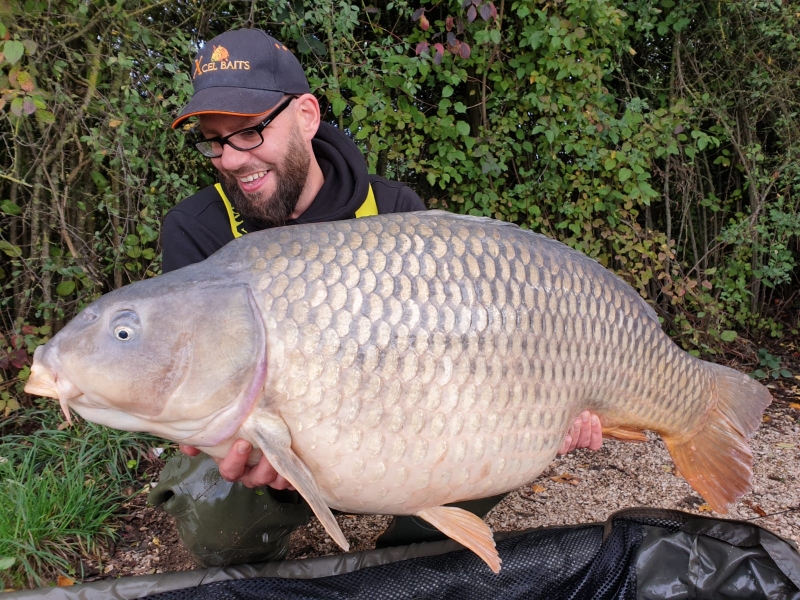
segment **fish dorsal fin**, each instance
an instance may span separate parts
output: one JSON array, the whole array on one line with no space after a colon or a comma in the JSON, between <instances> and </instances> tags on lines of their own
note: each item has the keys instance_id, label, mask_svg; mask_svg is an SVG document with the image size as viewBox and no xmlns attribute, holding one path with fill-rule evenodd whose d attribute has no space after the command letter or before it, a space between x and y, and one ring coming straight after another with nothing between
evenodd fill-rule
<instances>
[{"instance_id":1,"label":"fish dorsal fin","mask_svg":"<svg viewBox=\"0 0 800 600\"><path fill-rule=\"evenodd\" d=\"M349 551L349 544L325 501L314 477L309 468L291 448L291 433L283 420L277 415L263 412L249 416L241 428L250 435L278 473L284 477L305 499L331 538L345 551Z\"/></svg>"},{"instance_id":2,"label":"fish dorsal fin","mask_svg":"<svg viewBox=\"0 0 800 600\"><path fill-rule=\"evenodd\" d=\"M431 524L451 538L474 552L487 564L494 573L499 573L501 561L495 545L492 532L483 520L471 512L455 507L438 506L420 511L416 515Z\"/></svg>"}]
</instances>

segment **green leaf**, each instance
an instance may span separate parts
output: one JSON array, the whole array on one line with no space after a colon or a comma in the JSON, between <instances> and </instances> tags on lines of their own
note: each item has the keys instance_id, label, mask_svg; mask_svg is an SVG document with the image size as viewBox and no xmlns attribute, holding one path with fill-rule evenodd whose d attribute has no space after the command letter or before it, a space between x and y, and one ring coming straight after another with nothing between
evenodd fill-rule
<instances>
[{"instance_id":1,"label":"green leaf","mask_svg":"<svg viewBox=\"0 0 800 600\"><path fill-rule=\"evenodd\" d=\"M63 281L59 283L56 289L56 294L62 297L70 295L74 291L76 286L74 281Z\"/></svg>"},{"instance_id":2,"label":"green leaf","mask_svg":"<svg viewBox=\"0 0 800 600\"><path fill-rule=\"evenodd\" d=\"M12 100L11 105L11 113L18 117L21 117L23 113L24 103L23 99L21 97L17 97Z\"/></svg>"},{"instance_id":3,"label":"green leaf","mask_svg":"<svg viewBox=\"0 0 800 600\"><path fill-rule=\"evenodd\" d=\"M20 207L16 204L10 200L4 200L0 205L0 210L4 213L10 215L19 215L22 211Z\"/></svg>"},{"instance_id":4,"label":"green leaf","mask_svg":"<svg viewBox=\"0 0 800 600\"><path fill-rule=\"evenodd\" d=\"M6 60L12 65L19 61L19 60L24 54L25 48L22 42L11 40L5 42L3 49L3 52Z\"/></svg>"},{"instance_id":5,"label":"green leaf","mask_svg":"<svg viewBox=\"0 0 800 600\"><path fill-rule=\"evenodd\" d=\"M98 189L102 190L108 187L108 181L103 174L98 171L92 171L90 174L91 177Z\"/></svg>"},{"instance_id":6,"label":"green leaf","mask_svg":"<svg viewBox=\"0 0 800 600\"><path fill-rule=\"evenodd\" d=\"M36 120L44 125L48 125L56 122L56 116L48 110L36 110Z\"/></svg>"},{"instance_id":7,"label":"green leaf","mask_svg":"<svg viewBox=\"0 0 800 600\"><path fill-rule=\"evenodd\" d=\"M720 335L720 340L727 342L733 342L737 337L737 333L732 330L724 330Z\"/></svg>"},{"instance_id":8,"label":"green leaf","mask_svg":"<svg viewBox=\"0 0 800 600\"><path fill-rule=\"evenodd\" d=\"M0 240L0 250L1 250L10 257L15 258L22 256L22 252L21 248L10 243L4 240Z\"/></svg>"},{"instance_id":9,"label":"green leaf","mask_svg":"<svg viewBox=\"0 0 800 600\"><path fill-rule=\"evenodd\" d=\"M454 93L454 89L449 85L447 85L443 88L442 93L442 97L445 98L449 98Z\"/></svg>"},{"instance_id":10,"label":"green leaf","mask_svg":"<svg viewBox=\"0 0 800 600\"><path fill-rule=\"evenodd\" d=\"M470 133L470 128L469 124L463 121L457 121L456 124L456 129L459 134L463 136L468 136Z\"/></svg>"},{"instance_id":11,"label":"green leaf","mask_svg":"<svg viewBox=\"0 0 800 600\"><path fill-rule=\"evenodd\" d=\"M6 570L12 567L15 563L16 559L13 557L0 557L0 570Z\"/></svg>"},{"instance_id":12,"label":"green leaf","mask_svg":"<svg viewBox=\"0 0 800 600\"><path fill-rule=\"evenodd\" d=\"M366 108L361 105L355 105L352 110L352 115L354 120L358 121L362 120L366 118L368 113Z\"/></svg>"},{"instance_id":13,"label":"green leaf","mask_svg":"<svg viewBox=\"0 0 800 600\"><path fill-rule=\"evenodd\" d=\"M792 373L789 371L785 369L781 369L780 372L781 376L788 378L790 378L792 377Z\"/></svg>"},{"instance_id":14,"label":"green leaf","mask_svg":"<svg viewBox=\"0 0 800 600\"><path fill-rule=\"evenodd\" d=\"M346 107L346 102L342 97L338 96L332 100L332 105L333 111L335 116L340 116Z\"/></svg>"},{"instance_id":15,"label":"green leaf","mask_svg":"<svg viewBox=\"0 0 800 600\"><path fill-rule=\"evenodd\" d=\"M467 108L462 102L455 102L453 105L453 109L458 113L462 114L466 112Z\"/></svg>"},{"instance_id":16,"label":"green leaf","mask_svg":"<svg viewBox=\"0 0 800 600\"><path fill-rule=\"evenodd\" d=\"M632 171L626 168L621 168L618 173L618 178L620 182L623 182L629 179L632 175Z\"/></svg>"}]
</instances>

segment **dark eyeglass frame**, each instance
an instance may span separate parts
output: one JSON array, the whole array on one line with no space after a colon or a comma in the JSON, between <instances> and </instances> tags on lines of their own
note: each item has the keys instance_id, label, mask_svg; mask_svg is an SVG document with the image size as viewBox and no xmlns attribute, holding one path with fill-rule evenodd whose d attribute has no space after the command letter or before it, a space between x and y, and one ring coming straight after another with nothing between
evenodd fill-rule
<instances>
[{"instance_id":1,"label":"dark eyeglass frame","mask_svg":"<svg viewBox=\"0 0 800 600\"><path fill-rule=\"evenodd\" d=\"M221 157L226 143L238 151L248 151L257 148L264 143L264 139L262 133L264 129L270 125L289 105L297 96L292 95L288 97L275 108L263 121L256 125L238 130L226 136L210 138L203 138L197 139L194 143L195 148L204 156L208 158L216 158ZM245 132L251 131L257 133L260 141L254 145L246 148L237 146L230 139ZM217 143L221 146L219 152L215 152L211 148L212 143Z\"/></svg>"}]
</instances>

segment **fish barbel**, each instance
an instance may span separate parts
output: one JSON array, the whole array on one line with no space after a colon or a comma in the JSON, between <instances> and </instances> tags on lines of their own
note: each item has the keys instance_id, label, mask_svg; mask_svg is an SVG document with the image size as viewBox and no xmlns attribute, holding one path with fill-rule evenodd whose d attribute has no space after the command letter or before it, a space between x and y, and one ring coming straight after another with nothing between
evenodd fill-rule
<instances>
[{"instance_id":1,"label":"fish barbel","mask_svg":"<svg viewBox=\"0 0 800 600\"><path fill-rule=\"evenodd\" d=\"M57 398L68 418L70 408L90 421L125 430L150 432L222 457L239 437L254 443L251 465L263 454L305 498L332 538L347 551L348 545L329 508L358 513L417 515L477 553L496 573L501 566L488 525L473 514L444 504L494 495L517 488L539 475L555 456L574 418L586 408L600 415L606 437L638 438L643 430L659 432L680 472L718 513L750 488L752 457L747 443L771 398L765 387L737 371L697 359L677 347L663 332L653 309L626 283L588 257L554 240L499 221L432 211L270 229L237 239L203 262L111 292L90 305L36 353L26 392Z\"/></svg>"}]
</instances>

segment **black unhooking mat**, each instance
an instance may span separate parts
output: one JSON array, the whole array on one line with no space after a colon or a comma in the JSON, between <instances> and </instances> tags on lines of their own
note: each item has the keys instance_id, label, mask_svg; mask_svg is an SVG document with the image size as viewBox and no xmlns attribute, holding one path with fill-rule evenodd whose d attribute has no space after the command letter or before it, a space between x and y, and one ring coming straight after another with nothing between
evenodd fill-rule
<instances>
[{"instance_id":1,"label":"black unhooking mat","mask_svg":"<svg viewBox=\"0 0 800 600\"><path fill-rule=\"evenodd\" d=\"M319 558L120 579L72 587L34 590L6 597L92 600L102 598L169 600L331 599L492 599L595 600L716 599L720 598L800 600L800 556L792 544L751 523L700 517L686 513L656 509L630 509L614 514L606 523L548 528L496 536L498 550L503 561L501 573L495 575L473 554L451 541L430 543Z\"/></svg>"}]
</instances>

